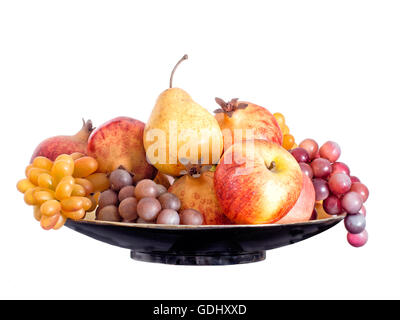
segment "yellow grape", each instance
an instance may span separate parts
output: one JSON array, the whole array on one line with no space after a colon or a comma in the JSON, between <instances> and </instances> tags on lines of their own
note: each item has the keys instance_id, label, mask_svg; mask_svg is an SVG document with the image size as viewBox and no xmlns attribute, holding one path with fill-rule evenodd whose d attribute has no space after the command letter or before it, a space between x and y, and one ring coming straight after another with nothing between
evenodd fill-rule
<instances>
[{"instance_id":1,"label":"yellow grape","mask_svg":"<svg viewBox=\"0 0 400 320\"><path fill-rule=\"evenodd\" d=\"M41 168L47 170L47 171L51 171L53 163L50 159L47 158L42 156L37 156L33 161L33 166L37 168Z\"/></svg>"},{"instance_id":2,"label":"yellow grape","mask_svg":"<svg viewBox=\"0 0 400 320\"><path fill-rule=\"evenodd\" d=\"M86 177L85 179L90 180L88 181L92 182L94 188L94 192L101 192L106 190L109 189L110 185L109 179L105 173L95 173Z\"/></svg>"},{"instance_id":3,"label":"yellow grape","mask_svg":"<svg viewBox=\"0 0 400 320\"><path fill-rule=\"evenodd\" d=\"M87 198L91 201L91 207L87 209L84 209L88 212L94 211L96 208L98 204L98 200L100 195L100 192L98 192L93 195L89 195Z\"/></svg>"},{"instance_id":4,"label":"yellow grape","mask_svg":"<svg viewBox=\"0 0 400 320\"><path fill-rule=\"evenodd\" d=\"M278 112L273 114L278 123L278 125L282 128L285 124L285 117L280 113Z\"/></svg>"},{"instance_id":5,"label":"yellow grape","mask_svg":"<svg viewBox=\"0 0 400 320\"><path fill-rule=\"evenodd\" d=\"M74 211L70 211L62 210L62 214L68 218L70 219L77 220L82 219L85 215L86 213L84 209L82 207L81 209Z\"/></svg>"},{"instance_id":6,"label":"yellow grape","mask_svg":"<svg viewBox=\"0 0 400 320\"><path fill-rule=\"evenodd\" d=\"M86 211L91 211L93 210L89 210L93 207L93 203L91 199L87 197L82 197L83 209Z\"/></svg>"},{"instance_id":7,"label":"yellow grape","mask_svg":"<svg viewBox=\"0 0 400 320\"><path fill-rule=\"evenodd\" d=\"M72 175L74 171L74 164L64 160L58 160L54 162L51 173L56 180L61 180L63 177L68 176L72 176Z\"/></svg>"},{"instance_id":8,"label":"yellow grape","mask_svg":"<svg viewBox=\"0 0 400 320\"><path fill-rule=\"evenodd\" d=\"M72 156L70 155L64 154L62 154L56 157L58 158L55 159L55 163L57 161L65 161L69 163L70 164L74 164L74 160Z\"/></svg>"},{"instance_id":9,"label":"yellow grape","mask_svg":"<svg viewBox=\"0 0 400 320\"><path fill-rule=\"evenodd\" d=\"M78 184L74 184L73 187L72 191L71 196L75 196L82 197L86 196L86 191L83 186L82 186Z\"/></svg>"},{"instance_id":10,"label":"yellow grape","mask_svg":"<svg viewBox=\"0 0 400 320\"><path fill-rule=\"evenodd\" d=\"M28 174L30 169L34 168L35 167L31 164L27 166L25 170L25 175L28 179Z\"/></svg>"},{"instance_id":11,"label":"yellow grape","mask_svg":"<svg viewBox=\"0 0 400 320\"><path fill-rule=\"evenodd\" d=\"M48 173L43 173L39 175L38 180L38 186L40 187L49 189L54 190L55 186L55 182L53 177Z\"/></svg>"},{"instance_id":12,"label":"yellow grape","mask_svg":"<svg viewBox=\"0 0 400 320\"><path fill-rule=\"evenodd\" d=\"M24 195L24 200L26 204L31 205L36 205L38 204L36 199L34 195L35 191L37 191L38 188L36 187L34 188L32 188L26 191Z\"/></svg>"},{"instance_id":13,"label":"yellow grape","mask_svg":"<svg viewBox=\"0 0 400 320\"><path fill-rule=\"evenodd\" d=\"M48 216L52 216L58 213L60 213L61 209L61 205L59 201L55 200L51 200L44 202L40 207L40 211L42 215Z\"/></svg>"},{"instance_id":14,"label":"yellow grape","mask_svg":"<svg viewBox=\"0 0 400 320\"><path fill-rule=\"evenodd\" d=\"M74 185L75 183L75 179L71 176L65 176L67 177L63 177L60 181L59 183L64 182L68 183L69 184Z\"/></svg>"},{"instance_id":15,"label":"yellow grape","mask_svg":"<svg viewBox=\"0 0 400 320\"><path fill-rule=\"evenodd\" d=\"M40 208L42 207L38 206L34 206L34 218L38 221L40 221L42 216L41 210Z\"/></svg>"},{"instance_id":16,"label":"yellow grape","mask_svg":"<svg viewBox=\"0 0 400 320\"><path fill-rule=\"evenodd\" d=\"M32 188L37 187L27 179L21 179L23 180L18 181L17 186L18 191L22 192L20 193L24 193L28 190Z\"/></svg>"},{"instance_id":17,"label":"yellow grape","mask_svg":"<svg viewBox=\"0 0 400 320\"><path fill-rule=\"evenodd\" d=\"M73 176L77 178L81 178L86 177L95 172L96 172L97 168L98 168L98 164L97 160L92 157L86 156L75 160L75 167L74 171Z\"/></svg>"},{"instance_id":18,"label":"yellow grape","mask_svg":"<svg viewBox=\"0 0 400 320\"><path fill-rule=\"evenodd\" d=\"M37 186L38 184L38 177L43 173L50 173L47 170L39 168L31 168L28 172L28 178L33 184Z\"/></svg>"},{"instance_id":19,"label":"yellow grape","mask_svg":"<svg viewBox=\"0 0 400 320\"><path fill-rule=\"evenodd\" d=\"M287 125L286 124L280 129L282 130L282 134L285 135L289 134L290 132L290 131Z\"/></svg>"},{"instance_id":20,"label":"yellow grape","mask_svg":"<svg viewBox=\"0 0 400 320\"><path fill-rule=\"evenodd\" d=\"M290 134L285 134L283 137L283 141L282 146L287 150L288 150L292 149L294 142L295 141L293 136Z\"/></svg>"},{"instance_id":21,"label":"yellow grape","mask_svg":"<svg viewBox=\"0 0 400 320\"><path fill-rule=\"evenodd\" d=\"M101 192L97 192L93 194L93 199L95 200L96 204L98 204Z\"/></svg>"},{"instance_id":22,"label":"yellow grape","mask_svg":"<svg viewBox=\"0 0 400 320\"><path fill-rule=\"evenodd\" d=\"M54 230L58 230L59 229L65 224L67 219L64 215L60 214L59 218L57 222L53 228Z\"/></svg>"},{"instance_id":23,"label":"yellow grape","mask_svg":"<svg viewBox=\"0 0 400 320\"><path fill-rule=\"evenodd\" d=\"M34 196L38 204L40 205L49 200L54 200L55 198L55 196L54 191L49 190L43 191L44 190L39 190L35 192L34 191Z\"/></svg>"},{"instance_id":24,"label":"yellow grape","mask_svg":"<svg viewBox=\"0 0 400 320\"><path fill-rule=\"evenodd\" d=\"M82 197L74 196L71 197L66 199L62 199L61 204L62 210L69 211L75 211L80 209L83 208L83 202Z\"/></svg>"},{"instance_id":25,"label":"yellow grape","mask_svg":"<svg viewBox=\"0 0 400 320\"><path fill-rule=\"evenodd\" d=\"M76 160L85 156L85 154L78 152L74 152L76 153L73 153L69 156L71 156L73 160Z\"/></svg>"},{"instance_id":26,"label":"yellow grape","mask_svg":"<svg viewBox=\"0 0 400 320\"><path fill-rule=\"evenodd\" d=\"M75 181L76 184L80 185L85 189L86 195L88 195L94 192L94 187L92 182L86 179L80 178L76 178Z\"/></svg>"},{"instance_id":27,"label":"yellow grape","mask_svg":"<svg viewBox=\"0 0 400 320\"><path fill-rule=\"evenodd\" d=\"M64 181L58 184L55 191L55 195L56 199L61 201L62 200L70 197L72 193L73 187L73 185L68 182Z\"/></svg>"},{"instance_id":28,"label":"yellow grape","mask_svg":"<svg viewBox=\"0 0 400 320\"><path fill-rule=\"evenodd\" d=\"M40 222L42 228L46 230L49 230L53 228L57 223L59 219L60 215L60 213L59 213L52 216L42 216Z\"/></svg>"}]
</instances>

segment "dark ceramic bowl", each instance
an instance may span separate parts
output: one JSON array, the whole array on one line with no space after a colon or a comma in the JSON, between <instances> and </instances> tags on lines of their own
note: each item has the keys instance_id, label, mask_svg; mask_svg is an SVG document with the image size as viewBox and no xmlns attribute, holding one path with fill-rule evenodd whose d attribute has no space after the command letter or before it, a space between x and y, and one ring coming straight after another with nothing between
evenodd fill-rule
<instances>
[{"instance_id":1,"label":"dark ceramic bowl","mask_svg":"<svg viewBox=\"0 0 400 320\"><path fill-rule=\"evenodd\" d=\"M90 221L82 220L78 221L68 220L66 226L76 231L98 240L120 247L130 249L132 259L149 262L179 265L226 265L255 262L265 260L265 251L298 242L320 233L334 226L342 220L344 216L333 216L332 218L320 220L280 225L276 224L262 225L246 225L178 226L108 222L102 221Z\"/></svg>"}]
</instances>

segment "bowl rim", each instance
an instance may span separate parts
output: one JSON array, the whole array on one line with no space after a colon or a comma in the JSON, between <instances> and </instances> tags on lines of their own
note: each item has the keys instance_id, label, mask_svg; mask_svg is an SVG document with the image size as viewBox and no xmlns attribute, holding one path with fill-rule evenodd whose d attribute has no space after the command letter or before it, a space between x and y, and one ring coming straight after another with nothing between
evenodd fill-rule
<instances>
[{"instance_id":1,"label":"bowl rim","mask_svg":"<svg viewBox=\"0 0 400 320\"><path fill-rule=\"evenodd\" d=\"M156 224L140 223L118 222L107 221L93 220L69 220L75 223L84 224L88 224L106 226L114 226L132 228L158 229L167 230L195 230L214 229L218 229L253 228L277 227L288 226L297 226L313 224L318 224L331 221L333 222L342 220L345 216L345 214L342 214L323 219L307 221L303 222L297 222L282 224L250 224L246 225L242 224L235 225L178 225Z\"/></svg>"}]
</instances>

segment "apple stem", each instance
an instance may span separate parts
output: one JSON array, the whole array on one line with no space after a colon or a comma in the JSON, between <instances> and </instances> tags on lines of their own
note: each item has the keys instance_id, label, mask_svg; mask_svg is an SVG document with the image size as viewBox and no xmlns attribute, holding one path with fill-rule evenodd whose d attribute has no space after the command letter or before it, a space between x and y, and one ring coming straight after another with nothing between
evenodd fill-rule
<instances>
[{"instance_id":1,"label":"apple stem","mask_svg":"<svg viewBox=\"0 0 400 320\"><path fill-rule=\"evenodd\" d=\"M270 165L266 167L270 170L272 170L276 168L276 164L275 161L272 161Z\"/></svg>"},{"instance_id":2,"label":"apple stem","mask_svg":"<svg viewBox=\"0 0 400 320\"><path fill-rule=\"evenodd\" d=\"M177 68L182 61L183 63L183 61L188 59L188 55L186 53L177 63L173 69L171 73L170 79L170 83L169 88L172 88L172 83L174 74Z\"/></svg>"}]
</instances>

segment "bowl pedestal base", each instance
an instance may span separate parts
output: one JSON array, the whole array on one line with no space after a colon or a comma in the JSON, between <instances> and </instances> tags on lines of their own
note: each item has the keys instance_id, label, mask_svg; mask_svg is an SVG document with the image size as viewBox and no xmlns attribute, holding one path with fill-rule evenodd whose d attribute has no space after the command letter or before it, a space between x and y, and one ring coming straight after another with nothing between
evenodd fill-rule
<instances>
[{"instance_id":1,"label":"bowl pedestal base","mask_svg":"<svg viewBox=\"0 0 400 320\"><path fill-rule=\"evenodd\" d=\"M149 252L131 251L131 258L135 260L140 261L176 265L229 265L249 263L261 261L265 260L266 255L265 251L246 252L234 253L213 253L201 255L202 254L195 254L159 252Z\"/></svg>"}]
</instances>

